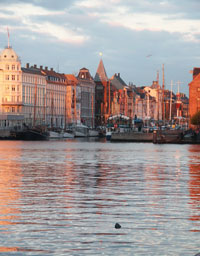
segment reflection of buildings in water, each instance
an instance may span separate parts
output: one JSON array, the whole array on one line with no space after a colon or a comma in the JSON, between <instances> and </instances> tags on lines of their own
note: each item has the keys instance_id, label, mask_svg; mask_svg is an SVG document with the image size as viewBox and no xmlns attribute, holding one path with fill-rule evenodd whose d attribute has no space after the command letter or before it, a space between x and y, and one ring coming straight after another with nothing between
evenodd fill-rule
<instances>
[{"instance_id":1,"label":"reflection of buildings in water","mask_svg":"<svg viewBox=\"0 0 200 256\"><path fill-rule=\"evenodd\" d=\"M167 178L164 169L161 169L161 166L157 165L155 166L146 166L144 169L144 178L145 190L146 194L150 196L150 206L152 207L156 207L163 208L162 203L164 202L161 200L166 194L166 193L164 189L165 187L164 185Z\"/></svg>"},{"instance_id":2,"label":"reflection of buildings in water","mask_svg":"<svg viewBox=\"0 0 200 256\"><path fill-rule=\"evenodd\" d=\"M16 252L20 249L17 247L10 247L0 246L0 253L5 252L3 253L8 252Z\"/></svg>"},{"instance_id":3,"label":"reflection of buildings in water","mask_svg":"<svg viewBox=\"0 0 200 256\"><path fill-rule=\"evenodd\" d=\"M190 199L190 203L195 211L195 214L189 218L193 221L200 221L200 178L200 147L196 145L191 145L189 149L191 156L189 156L190 161L189 164L190 171L189 187Z\"/></svg>"},{"instance_id":4,"label":"reflection of buildings in water","mask_svg":"<svg viewBox=\"0 0 200 256\"><path fill-rule=\"evenodd\" d=\"M0 225L12 225L14 220L18 219L20 211L18 207L18 202L21 196L19 189L21 186L21 182L22 176L20 163L19 159L21 155L21 151L18 146L20 142L8 141L1 141L0 146L0 153L1 157L0 164Z\"/></svg>"}]
</instances>

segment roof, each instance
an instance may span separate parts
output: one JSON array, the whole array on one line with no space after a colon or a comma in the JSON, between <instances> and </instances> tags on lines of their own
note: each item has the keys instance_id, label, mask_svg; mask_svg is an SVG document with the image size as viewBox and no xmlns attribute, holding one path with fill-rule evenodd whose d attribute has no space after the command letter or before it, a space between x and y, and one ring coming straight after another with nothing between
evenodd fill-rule
<instances>
[{"instance_id":1,"label":"roof","mask_svg":"<svg viewBox=\"0 0 200 256\"><path fill-rule=\"evenodd\" d=\"M93 82L93 79L88 69L86 68L82 68L82 70L81 68L77 77L78 79L83 80L90 80L91 81L92 80Z\"/></svg>"},{"instance_id":2,"label":"roof","mask_svg":"<svg viewBox=\"0 0 200 256\"><path fill-rule=\"evenodd\" d=\"M42 73L41 70L38 69L33 67L27 68L22 68L24 67L21 68L22 72L27 73L39 75L44 76L46 75Z\"/></svg>"},{"instance_id":3,"label":"roof","mask_svg":"<svg viewBox=\"0 0 200 256\"><path fill-rule=\"evenodd\" d=\"M77 78L72 74L65 74L65 76L66 76L68 81L74 83L72 82L77 83L78 82Z\"/></svg>"},{"instance_id":4,"label":"roof","mask_svg":"<svg viewBox=\"0 0 200 256\"><path fill-rule=\"evenodd\" d=\"M116 74L109 80L111 80L111 84L118 90L123 90L124 88L128 88L126 84L123 80L123 78L122 80L119 73L117 74Z\"/></svg>"},{"instance_id":5,"label":"roof","mask_svg":"<svg viewBox=\"0 0 200 256\"><path fill-rule=\"evenodd\" d=\"M20 61L19 57L18 56L14 50L13 51L12 47L6 47L0 54L0 60L3 61L1 60L10 61L14 61L12 60L16 61Z\"/></svg>"},{"instance_id":6,"label":"roof","mask_svg":"<svg viewBox=\"0 0 200 256\"><path fill-rule=\"evenodd\" d=\"M108 81L108 79L104 66L102 59L101 59L98 66L94 80L96 82L104 81Z\"/></svg>"}]
</instances>

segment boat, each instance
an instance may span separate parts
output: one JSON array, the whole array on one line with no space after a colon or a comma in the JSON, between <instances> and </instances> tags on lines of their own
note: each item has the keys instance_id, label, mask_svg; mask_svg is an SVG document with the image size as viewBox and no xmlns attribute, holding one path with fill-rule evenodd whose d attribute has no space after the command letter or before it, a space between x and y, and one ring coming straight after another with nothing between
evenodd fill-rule
<instances>
[{"instance_id":1,"label":"boat","mask_svg":"<svg viewBox=\"0 0 200 256\"><path fill-rule=\"evenodd\" d=\"M89 129L88 132L88 137L99 137L99 131L98 131L94 129Z\"/></svg>"},{"instance_id":2,"label":"boat","mask_svg":"<svg viewBox=\"0 0 200 256\"><path fill-rule=\"evenodd\" d=\"M72 125L72 130L74 134L74 137L88 137L88 129L89 131L88 127L82 124L77 124L73 126Z\"/></svg>"},{"instance_id":3,"label":"boat","mask_svg":"<svg viewBox=\"0 0 200 256\"><path fill-rule=\"evenodd\" d=\"M49 138L52 139L60 139L61 137L61 136L60 132L54 131L49 131Z\"/></svg>"},{"instance_id":4,"label":"boat","mask_svg":"<svg viewBox=\"0 0 200 256\"><path fill-rule=\"evenodd\" d=\"M108 119L108 122L106 128L106 138L107 140L111 140L113 132L114 133L120 133L129 132L131 129L131 119L127 116L120 114L112 116L111 115Z\"/></svg>"},{"instance_id":5,"label":"boat","mask_svg":"<svg viewBox=\"0 0 200 256\"><path fill-rule=\"evenodd\" d=\"M113 132L110 139L113 142L153 142L153 133L146 133L138 131L135 131L131 130L133 131L121 132Z\"/></svg>"},{"instance_id":6,"label":"boat","mask_svg":"<svg viewBox=\"0 0 200 256\"><path fill-rule=\"evenodd\" d=\"M48 140L49 138L49 132L45 129L41 127L36 127L28 128L30 127L25 127L23 130L19 131L12 131L11 134L12 138L18 140L28 140L32 141L37 140Z\"/></svg>"},{"instance_id":7,"label":"boat","mask_svg":"<svg viewBox=\"0 0 200 256\"><path fill-rule=\"evenodd\" d=\"M74 138L74 134L71 132L62 130L60 131L56 131L50 130L49 133L49 138L52 139L61 139L70 138Z\"/></svg>"},{"instance_id":8,"label":"boat","mask_svg":"<svg viewBox=\"0 0 200 256\"><path fill-rule=\"evenodd\" d=\"M74 138L74 136L73 132L69 131L61 131L61 134L62 138Z\"/></svg>"}]
</instances>

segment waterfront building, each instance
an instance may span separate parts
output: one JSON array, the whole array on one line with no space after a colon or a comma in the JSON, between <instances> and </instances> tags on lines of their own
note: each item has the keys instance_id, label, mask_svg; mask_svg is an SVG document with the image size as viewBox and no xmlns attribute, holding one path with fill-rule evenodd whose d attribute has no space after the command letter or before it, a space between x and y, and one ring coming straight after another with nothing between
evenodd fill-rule
<instances>
[{"instance_id":1,"label":"waterfront building","mask_svg":"<svg viewBox=\"0 0 200 256\"><path fill-rule=\"evenodd\" d=\"M101 59L98 66L94 80L96 84L96 100L95 104L96 114L96 124L97 126L106 124L109 116L113 116L121 114L127 116L129 116L132 120L133 116L133 93L132 88L128 86L123 80L120 75L120 73L114 75L109 79L107 76L102 59Z\"/></svg>"},{"instance_id":2,"label":"waterfront building","mask_svg":"<svg viewBox=\"0 0 200 256\"><path fill-rule=\"evenodd\" d=\"M0 129L9 129L15 126L21 126L23 122L24 118L23 108L23 97L22 79L21 62L18 56L14 50L9 45L1 52L0 57L0 111Z\"/></svg>"},{"instance_id":3,"label":"waterfront building","mask_svg":"<svg viewBox=\"0 0 200 256\"><path fill-rule=\"evenodd\" d=\"M25 68L21 67L22 75L22 112L24 116L24 124L25 124L31 127L34 126L41 125L45 125L46 123L46 103L45 99L46 95L46 77L41 70L38 70L36 65L30 67L28 63L27 63Z\"/></svg>"},{"instance_id":4,"label":"waterfront building","mask_svg":"<svg viewBox=\"0 0 200 256\"><path fill-rule=\"evenodd\" d=\"M49 128L54 129L64 128L65 127L66 119L66 103L67 83L67 79L65 75L57 72L53 70L53 68L52 67L49 71L48 67L43 68L41 65L39 69L40 69L42 73L46 76L46 124Z\"/></svg>"},{"instance_id":5,"label":"waterfront building","mask_svg":"<svg viewBox=\"0 0 200 256\"><path fill-rule=\"evenodd\" d=\"M106 72L102 59L101 59L98 66L95 76L94 80L96 85L95 92L96 99L95 102L95 122L96 126L104 125L106 122L110 114L110 100L111 94L109 94L111 88L110 87L110 82L107 76Z\"/></svg>"},{"instance_id":6,"label":"waterfront building","mask_svg":"<svg viewBox=\"0 0 200 256\"><path fill-rule=\"evenodd\" d=\"M81 123L91 128L94 128L95 126L95 84L94 80L91 75L88 69L86 68L81 68L77 77L78 83L80 85L81 91Z\"/></svg>"},{"instance_id":7,"label":"waterfront building","mask_svg":"<svg viewBox=\"0 0 200 256\"><path fill-rule=\"evenodd\" d=\"M196 68L196 66L193 70L193 79L189 84L189 116L190 118L199 111L200 111L200 68Z\"/></svg>"},{"instance_id":8,"label":"waterfront building","mask_svg":"<svg viewBox=\"0 0 200 256\"><path fill-rule=\"evenodd\" d=\"M66 102L66 125L67 127L73 125L80 124L81 122L81 88L78 82L78 79L72 74L66 74L67 82Z\"/></svg>"},{"instance_id":9,"label":"waterfront building","mask_svg":"<svg viewBox=\"0 0 200 256\"><path fill-rule=\"evenodd\" d=\"M118 73L113 75L110 80L111 88L111 113L112 115L116 115L121 114L130 117L132 120L133 116L133 93L130 87L128 87L126 83L123 80L120 75L120 73Z\"/></svg>"}]
</instances>

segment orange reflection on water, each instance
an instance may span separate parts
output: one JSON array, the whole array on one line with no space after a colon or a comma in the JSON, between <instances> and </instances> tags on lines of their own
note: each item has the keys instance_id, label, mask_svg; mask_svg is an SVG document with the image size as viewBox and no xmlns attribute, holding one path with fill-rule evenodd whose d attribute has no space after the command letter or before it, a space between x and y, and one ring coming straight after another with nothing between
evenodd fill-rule
<instances>
[{"instance_id":1,"label":"orange reflection on water","mask_svg":"<svg viewBox=\"0 0 200 256\"><path fill-rule=\"evenodd\" d=\"M0 247L0 252L14 252L18 251L18 248L16 247Z\"/></svg>"},{"instance_id":2,"label":"orange reflection on water","mask_svg":"<svg viewBox=\"0 0 200 256\"><path fill-rule=\"evenodd\" d=\"M15 145L20 142L10 141L1 141L0 144L0 201L0 225L8 225L12 224L13 219L16 219L20 212L20 211L17 205L19 200L21 196L19 190L20 185L21 187L21 180L22 176L20 162L20 161L15 160L20 158L21 151L18 146Z\"/></svg>"},{"instance_id":3,"label":"orange reflection on water","mask_svg":"<svg viewBox=\"0 0 200 256\"><path fill-rule=\"evenodd\" d=\"M190 217L192 218L189 218L193 221L200 221L200 146L198 145L193 145L189 148L189 152L191 153L190 163L189 165L190 171L189 190L191 202L190 202L193 208L194 209L198 211L198 213Z\"/></svg>"}]
</instances>

